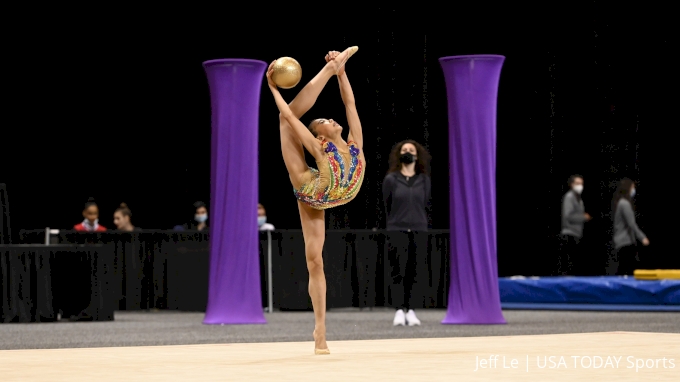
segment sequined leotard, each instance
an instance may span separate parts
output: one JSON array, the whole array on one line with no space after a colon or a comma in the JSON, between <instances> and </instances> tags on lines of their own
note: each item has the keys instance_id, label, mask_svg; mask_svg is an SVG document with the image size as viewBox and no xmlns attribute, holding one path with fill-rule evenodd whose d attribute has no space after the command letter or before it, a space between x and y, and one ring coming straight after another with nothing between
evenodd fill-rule
<instances>
[{"instance_id":1,"label":"sequined leotard","mask_svg":"<svg viewBox=\"0 0 680 382\"><path fill-rule=\"evenodd\" d=\"M349 155L339 152L337 148L333 143L325 140L321 142L326 155L321 161L317 161L318 170L310 167L307 177L300 188L293 190L297 199L315 209L322 210L342 205L351 201L357 194L362 184L364 173L364 163L359 159L360 150L354 141L348 141Z\"/></svg>"}]
</instances>

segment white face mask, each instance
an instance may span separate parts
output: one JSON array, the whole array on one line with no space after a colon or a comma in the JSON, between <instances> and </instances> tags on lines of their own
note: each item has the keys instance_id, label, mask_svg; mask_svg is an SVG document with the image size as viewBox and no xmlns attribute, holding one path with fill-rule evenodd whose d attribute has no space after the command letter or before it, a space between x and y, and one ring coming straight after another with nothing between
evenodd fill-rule
<instances>
[{"instance_id":1,"label":"white face mask","mask_svg":"<svg viewBox=\"0 0 680 382\"><path fill-rule=\"evenodd\" d=\"M636 194L636 190L634 187L631 191L631 197L634 197Z\"/></svg>"},{"instance_id":2,"label":"white face mask","mask_svg":"<svg viewBox=\"0 0 680 382\"><path fill-rule=\"evenodd\" d=\"M574 188L573 189L576 193L581 194L583 191L584 186L582 185L576 185L572 187Z\"/></svg>"}]
</instances>

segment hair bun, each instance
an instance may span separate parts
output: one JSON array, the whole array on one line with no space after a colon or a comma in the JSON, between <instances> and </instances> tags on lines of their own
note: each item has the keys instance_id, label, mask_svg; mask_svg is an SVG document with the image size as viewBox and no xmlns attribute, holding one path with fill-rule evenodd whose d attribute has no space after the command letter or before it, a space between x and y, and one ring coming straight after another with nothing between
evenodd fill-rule
<instances>
[{"instance_id":1,"label":"hair bun","mask_svg":"<svg viewBox=\"0 0 680 382\"><path fill-rule=\"evenodd\" d=\"M96 200L92 197L89 197L87 201L88 202L93 202Z\"/></svg>"},{"instance_id":2,"label":"hair bun","mask_svg":"<svg viewBox=\"0 0 680 382\"><path fill-rule=\"evenodd\" d=\"M121 203L120 206L120 208L128 208L127 204L125 203Z\"/></svg>"}]
</instances>

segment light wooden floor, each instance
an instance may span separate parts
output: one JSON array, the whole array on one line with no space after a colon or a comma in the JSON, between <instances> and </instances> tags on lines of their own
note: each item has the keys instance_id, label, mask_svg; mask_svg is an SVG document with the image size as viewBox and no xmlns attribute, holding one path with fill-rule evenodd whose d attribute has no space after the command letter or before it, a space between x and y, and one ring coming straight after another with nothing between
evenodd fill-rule
<instances>
[{"instance_id":1,"label":"light wooden floor","mask_svg":"<svg viewBox=\"0 0 680 382\"><path fill-rule=\"evenodd\" d=\"M108 348L0 351L0 381L193 381L372 381L525 381L529 380L552 381L680 381L680 334L609 332L602 333L529 336L477 337L329 342L332 355L313 356L313 341L302 343L270 343ZM486 360L486 368L477 368L477 358ZM636 362L642 368L636 371Z\"/></svg>"}]
</instances>

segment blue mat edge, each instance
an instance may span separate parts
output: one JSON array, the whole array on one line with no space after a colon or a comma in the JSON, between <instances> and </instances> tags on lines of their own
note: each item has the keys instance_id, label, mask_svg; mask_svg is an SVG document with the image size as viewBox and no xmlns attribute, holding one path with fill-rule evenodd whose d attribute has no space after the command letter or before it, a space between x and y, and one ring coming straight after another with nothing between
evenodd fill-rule
<instances>
[{"instance_id":1,"label":"blue mat edge","mask_svg":"<svg viewBox=\"0 0 680 382\"><path fill-rule=\"evenodd\" d=\"M513 310L560 310L583 311L663 311L680 312L680 305L648 305L626 304L585 304L563 303L513 303L501 302L502 309Z\"/></svg>"},{"instance_id":2,"label":"blue mat edge","mask_svg":"<svg viewBox=\"0 0 680 382\"><path fill-rule=\"evenodd\" d=\"M642 310L646 311L657 310L674 311L674 308L661 308L657 309L652 307L675 305L680 304L680 280L674 279L652 280L639 280L629 276L552 276L544 277L515 276L511 277L499 277L499 283L501 303L512 304L507 306L519 306L516 304L527 304L539 309L582 310ZM603 305L599 309L595 305Z\"/></svg>"}]
</instances>

